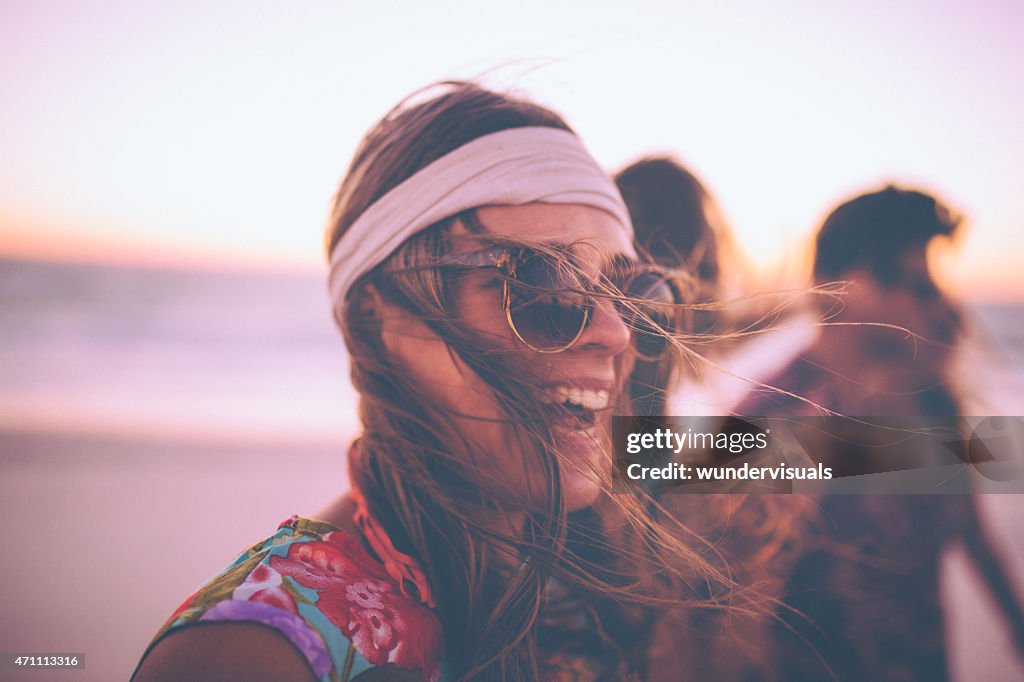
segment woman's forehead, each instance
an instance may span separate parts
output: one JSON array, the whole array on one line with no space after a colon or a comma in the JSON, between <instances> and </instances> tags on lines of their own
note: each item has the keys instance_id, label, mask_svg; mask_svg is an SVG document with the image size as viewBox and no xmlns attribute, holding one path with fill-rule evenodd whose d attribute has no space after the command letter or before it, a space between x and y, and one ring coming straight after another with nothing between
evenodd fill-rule
<instances>
[{"instance_id":1,"label":"woman's forehead","mask_svg":"<svg viewBox=\"0 0 1024 682\"><path fill-rule=\"evenodd\" d=\"M548 244L552 246L569 248L580 258L604 261L614 258L635 260L637 256L633 246L631 232L622 226L616 218L602 210L586 205L533 203L520 206L490 206L477 209L477 217L487 236L501 239Z\"/></svg>"}]
</instances>

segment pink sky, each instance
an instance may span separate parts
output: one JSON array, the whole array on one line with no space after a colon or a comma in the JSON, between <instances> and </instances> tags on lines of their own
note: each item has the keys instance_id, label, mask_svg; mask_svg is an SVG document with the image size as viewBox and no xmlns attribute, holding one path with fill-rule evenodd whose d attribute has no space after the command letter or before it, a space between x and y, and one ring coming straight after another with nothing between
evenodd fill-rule
<instances>
[{"instance_id":1,"label":"pink sky","mask_svg":"<svg viewBox=\"0 0 1024 682\"><path fill-rule=\"evenodd\" d=\"M323 3L298 9L279 3L9 3L0 10L0 87L10 105L0 110L0 254L115 261L316 268L323 262L321 231L333 189L362 133L399 98L435 79L489 72L488 83L522 89L564 113L603 164L613 169L646 152L669 151L689 162L714 190L743 247L764 270L792 260L814 227L834 203L889 180L932 189L970 217L971 229L946 269L958 289L973 297L1024 299L1024 279L1015 260L1022 250L1024 154L1022 56L1015 31L1024 24L1024 6L1014 3L792 2L783 10L736 2L688 4L684 9L643 1L625 15L618 3L521 3L485 15L453 1L400 8Z\"/></svg>"}]
</instances>

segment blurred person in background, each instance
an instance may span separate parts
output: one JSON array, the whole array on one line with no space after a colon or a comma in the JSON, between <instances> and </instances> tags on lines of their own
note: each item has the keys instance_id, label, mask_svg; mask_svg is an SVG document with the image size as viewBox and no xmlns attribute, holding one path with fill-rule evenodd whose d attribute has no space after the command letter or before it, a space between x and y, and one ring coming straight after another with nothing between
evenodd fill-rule
<instances>
[{"instance_id":1,"label":"blurred person in background","mask_svg":"<svg viewBox=\"0 0 1024 682\"><path fill-rule=\"evenodd\" d=\"M622 169L613 177L633 220L637 246L651 261L665 267L681 269L692 276L695 302L716 299L720 292L723 266L721 257L726 239L726 231L713 198L700 180L676 159L662 156L644 157ZM715 320L710 317L704 320L696 319L687 324L688 331L702 333L715 328Z\"/></svg>"},{"instance_id":2,"label":"blurred person in background","mask_svg":"<svg viewBox=\"0 0 1024 682\"><path fill-rule=\"evenodd\" d=\"M709 338L720 344L723 337L724 316L716 304L722 293L722 254L727 234L713 198L699 179L676 159L664 156L642 157L613 176L634 224L637 249L653 262L682 272L679 296L688 306L681 309L674 326L692 348L706 353ZM700 375L701 364L693 355L687 362L674 364L659 358L652 362L639 357L632 381L633 414L662 414L667 390L681 378L672 374L677 366L690 375Z\"/></svg>"},{"instance_id":3,"label":"blurred person in background","mask_svg":"<svg viewBox=\"0 0 1024 682\"><path fill-rule=\"evenodd\" d=\"M804 540L810 547L797 558L783 591L785 607L778 612L783 625L774 628L769 667L777 679L904 680L943 680L949 677L939 572L943 556L953 544L962 541L1009 624L1018 651L1024 652L1024 614L998 554L987 538L972 496L965 494L928 495L834 494L821 498L818 529ZM827 217L817 234L813 271L816 285L842 279L848 285L844 295L826 311L818 340L777 376L764 381L772 388L759 388L735 410L740 414L755 416L812 416L827 411L853 417L955 417L963 412L951 361L965 322L962 310L937 284L928 264L927 249L936 238L953 238L962 220L930 194L889 186L844 202ZM857 456L877 460L867 466L885 466L871 448L862 448ZM825 458L839 454L837 447L824 445L816 457ZM843 446L867 435L855 430Z\"/></svg>"},{"instance_id":4,"label":"blurred person in background","mask_svg":"<svg viewBox=\"0 0 1024 682\"><path fill-rule=\"evenodd\" d=\"M638 250L660 265L681 270L686 279L680 280L681 299L689 305L681 310L672 328L692 351L687 355L667 354L650 362L638 357L631 379L634 414L662 414L677 393L701 390L715 396L715 387L710 384L722 374L703 365L706 360L728 362L730 354L744 351L746 337L729 337L741 315L758 327L764 322L753 308L762 301L723 302L727 281L741 279L727 269L738 267L731 238L714 198L694 173L670 156L652 156L639 159L614 175L633 222ZM780 578L789 564L805 511L803 501L776 495L709 495L676 491L661 495L658 501L668 515L709 541L713 549L705 557L743 586L754 587L771 600L781 593ZM742 614L698 608L673 610L656 624L650 680L678 681L685 665L687 679L742 679L763 677L770 661L763 655L770 617L757 613ZM719 425L718 417L706 417L707 424ZM770 331L770 327L760 329L750 340Z\"/></svg>"},{"instance_id":5,"label":"blurred person in background","mask_svg":"<svg viewBox=\"0 0 1024 682\"><path fill-rule=\"evenodd\" d=\"M821 327L818 342L767 383L846 415L890 414L944 416L960 414L955 378L949 372L955 346L963 330L963 311L938 285L929 269L928 246L935 238L953 238L961 220L929 194L888 187L878 192L862 195L839 206L826 218L815 239L813 274L816 286L840 280L848 284L841 299L825 299L824 319L829 323ZM740 413L751 414L750 407L814 414L818 411L807 402L770 390L757 392L758 404L747 402Z\"/></svg>"},{"instance_id":6,"label":"blurred person in background","mask_svg":"<svg viewBox=\"0 0 1024 682\"><path fill-rule=\"evenodd\" d=\"M682 276L672 281L679 287L678 297L685 302L672 326L689 351L678 363L674 356L657 364L638 359L633 382L634 414L658 414L662 410L659 401L668 400L677 414L725 415L746 393L749 379L761 379L779 368L781 354L776 346L803 342L807 336L802 328L804 292L763 291L754 296L751 272L714 196L694 172L672 156L651 155L629 164L614 176L634 224L637 249L651 261L680 272ZM666 391L650 390L657 385Z\"/></svg>"}]
</instances>

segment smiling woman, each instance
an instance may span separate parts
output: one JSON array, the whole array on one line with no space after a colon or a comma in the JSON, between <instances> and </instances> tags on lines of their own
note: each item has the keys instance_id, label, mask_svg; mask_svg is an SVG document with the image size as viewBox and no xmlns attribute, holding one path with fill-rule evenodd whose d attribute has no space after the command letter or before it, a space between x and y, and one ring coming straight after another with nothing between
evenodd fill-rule
<instances>
[{"instance_id":1,"label":"smiling woman","mask_svg":"<svg viewBox=\"0 0 1024 682\"><path fill-rule=\"evenodd\" d=\"M449 83L397 106L366 135L338 191L329 237L333 310L352 359L352 380L360 395L361 435L349 450L352 490L313 519L294 518L245 553L174 612L145 655L134 679L222 679L625 680L645 678L651 626L660 609L687 604L723 604L729 582L650 515L654 503L638 495L611 495L610 421L612 413L629 411L627 386L635 358L667 349L674 290L668 274L638 261L628 215L613 184L558 115L535 104L463 83Z\"/></svg>"}]
</instances>

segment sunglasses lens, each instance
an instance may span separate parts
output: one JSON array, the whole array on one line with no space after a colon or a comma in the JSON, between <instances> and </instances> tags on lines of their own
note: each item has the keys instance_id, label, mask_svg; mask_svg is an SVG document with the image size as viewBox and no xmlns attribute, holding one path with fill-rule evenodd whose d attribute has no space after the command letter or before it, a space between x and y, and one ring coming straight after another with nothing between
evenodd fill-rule
<instances>
[{"instance_id":1,"label":"sunglasses lens","mask_svg":"<svg viewBox=\"0 0 1024 682\"><path fill-rule=\"evenodd\" d=\"M638 356L642 359L653 360L659 358L668 346L668 341L665 332L672 332L671 305L675 304L675 295L669 283L657 272L641 272L630 280L622 292L632 301L622 305L621 314L632 330L634 347Z\"/></svg>"},{"instance_id":2,"label":"sunglasses lens","mask_svg":"<svg viewBox=\"0 0 1024 682\"><path fill-rule=\"evenodd\" d=\"M516 262L512 279L507 280L506 291L509 320L516 334L533 349L546 352L556 352L571 347L585 329L594 305L593 298L578 292L589 290L571 264L543 254L528 254ZM666 333L673 330L672 306L677 302L674 290L664 276L655 271L642 271L633 275L620 290L630 300L619 304L619 312L632 331L636 353L641 359L656 360L663 354L668 344Z\"/></svg>"},{"instance_id":3,"label":"sunglasses lens","mask_svg":"<svg viewBox=\"0 0 1024 682\"><path fill-rule=\"evenodd\" d=\"M570 289L580 290L581 286L571 275L568 266L562 266L554 259L541 255L532 255L518 263L515 270L515 279L508 282L509 318L519 336L532 348L543 351L561 351L572 345L582 332L587 322L591 305L587 297L565 290Z\"/></svg>"}]
</instances>

